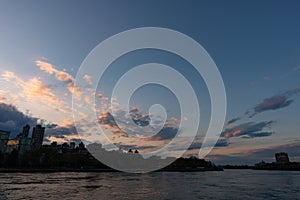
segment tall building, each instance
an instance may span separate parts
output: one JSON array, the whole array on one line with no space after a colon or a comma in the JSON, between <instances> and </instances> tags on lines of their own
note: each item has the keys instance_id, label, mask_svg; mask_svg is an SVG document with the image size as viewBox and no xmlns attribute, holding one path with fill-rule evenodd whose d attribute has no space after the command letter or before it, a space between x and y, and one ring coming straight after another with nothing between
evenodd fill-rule
<instances>
[{"instance_id":1,"label":"tall building","mask_svg":"<svg viewBox=\"0 0 300 200\"><path fill-rule=\"evenodd\" d=\"M10 136L10 132L6 131L0 130L0 150L2 153L6 152L7 144L8 141Z\"/></svg>"},{"instance_id":2,"label":"tall building","mask_svg":"<svg viewBox=\"0 0 300 200\"><path fill-rule=\"evenodd\" d=\"M18 150L20 154L24 154L26 151L30 151L31 147L31 138L25 137L21 137L23 138L19 138L19 145Z\"/></svg>"},{"instance_id":3,"label":"tall building","mask_svg":"<svg viewBox=\"0 0 300 200\"><path fill-rule=\"evenodd\" d=\"M289 159L288 154L284 152L279 152L281 153L276 153L275 155L276 159L276 163L281 164L288 164L290 162Z\"/></svg>"},{"instance_id":4,"label":"tall building","mask_svg":"<svg viewBox=\"0 0 300 200\"><path fill-rule=\"evenodd\" d=\"M70 142L70 149L75 149L75 142Z\"/></svg>"},{"instance_id":5,"label":"tall building","mask_svg":"<svg viewBox=\"0 0 300 200\"><path fill-rule=\"evenodd\" d=\"M17 135L17 138L27 138L29 134L30 127L28 124L24 126L23 129L21 133Z\"/></svg>"},{"instance_id":6,"label":"tall building","mask_svg":"<svg viewBox=\"0 0 300 200\"><path fill-rule=\"evenodd\" d=\"M21 133L17 135L17 140L18 138L19 142L18 150L20 154L24 154L25 152L30 150L31 144L31 139L27 136L29 136L30 127L27 123L23 128L23 129Z\"/></svg>"},{"instance_id":7,"label":"tall building","mask_svg":"<svg viewBox=\"0 0 300 200\"><path fill-rule=\"evenodd\" d=\"M29 133L30 127L27 123L23 128L22 133L23 138L24 137L28 137Z\"/></svg>"},{"instance_id":8,"label":"tall building","mask_svg":"<svg viewBox=\"0 0 300 200\"><path fill-rule=\"evenodd\" d=\"M32 148L40 148L42 146L43 140L45 129L45 127L43 127L40 125L36 125L33 129L31 143Z\"/></svg>"}]
</instances>

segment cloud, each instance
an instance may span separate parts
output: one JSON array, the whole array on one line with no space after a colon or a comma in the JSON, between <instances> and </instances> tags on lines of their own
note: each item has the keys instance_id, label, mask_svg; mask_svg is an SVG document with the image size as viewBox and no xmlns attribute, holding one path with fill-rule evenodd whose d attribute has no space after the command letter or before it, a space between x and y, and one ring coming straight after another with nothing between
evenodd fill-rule
<instances>
[{"instance_id":1,"label":"cloud","mask_svg":"<svg viewBox=\"0 0 300 200\"><path fill-rule=\"evenodd\" d=\"M107 125L110 127L117 127L117 125L113 117L110 112L102 112L100 116L98 117L98 121L100 124Z\"/></svg>"},{"instance_id":2,"label":"cloud","mask_svg":"<svg viewBox=\"0 0 300 200\"><path fill-rule=\"evenodd\" d=\"M109 129L112 134L114 134L110 136L110 139L114 140L121 137L124 139L124 137L134 139L138 138L138 142L145 141L151 141L153 142L166 141L170 140L174 138L178 132L179 120L173 117L168 119L165 123L162 128L156 131L156 129L150 126L150 118L148 114L145 115L141 113L137 107L133 106L130 110L129 115L132 118L126 118L126 112L121 110L115 110L116 117L119 117L119 122L117 123L122 123L126 128L126 130L120 129L114 118L111 113L106 111L98 112L98 123L105 129ZM144 127L146 129L151 133L156 134L151 136L144 138L144 135L140 135L140 132L132 138L132 134L136 134L138 130L136 126L140 127ZM133 120L135 124L129 123L128 120Z\"/></svg>"},{"instance_id":3,"label":"cloud","mask_svg":"<svg viewBox=\"0 0 300 200\"><path fill-rule=\"evenodd\" d=\"M242 118L238 117L236 118L234 118L228 121L227 124L231 124L240 120Z\"/></svg>"},{"instance_id":4,"label":"cloud","mask_svg":"<svg viewBox=\"0 0 300 200\"><path fill-rule=\"evenodd\" d=\"M23 127L27 124L31 127L33 127L37 124L44 122L46 121L35 117L33 117L18 110L16 106L9 104L4 103L0 103L0 128L1 130L10 131L11 133L11 137L15 137L17 134L21 132ZM42 125L46 127L45 132L45 138L55 137L56 138L65 138L70 135L77 135L76 129L75 128L73 124L64 124L59 126L59 125L51 123L48 124L44 124Z\"/></svg>"},{"instance_id":5,"label":"cloud","mask_svg":"<svg viewBox=\"0 0 300 200\"><path fill-rule=\"evenodd\" d=\"M34 99L38 100L42 100L44 102L57 103L61 103L61 100L53 93L51 85L44 84L41 80L40 78L35 77L25 81L18 76L13 72L9 71L4 71L4 72L1 76L2 80L4 80L9 83L12 84L18 88L22 89L21 93L18 93L18 96L14 95L15 94L11 95L14 99L21 97L26 99L30 101Z\"/></svg>"},{"instance_id":6,"label":"cloud","mask_svg":"<svg viewBox=\"0 0 300 200\"><path fill-rule=\"evenodd\" d=\"M146 138L146 140L155 141L167 140L171 140L175 137L178 132L178 128L174 127L165 127L167 126L164 127L156 134L155 135L148 138Z\"/></svg>"},{"instance_id":7,"label":"cloud","mask_svg":"<svg viewBox=\"0 0 300 200\"><path fill-rule=\"evenodd\" d=\"M90 85L92 85L93 81L92 82L92 77L86 74L83 76L83 79Z\"/></svg>"},{"instance_id":8,"label":"cloud","mask_svg":"<svg viewBox=\"0 0 300 200\"><path fill-rule=\"evenodd\" d=\"M41 70L49 74L54 74L56 79L59 81L63 82L67 84L67 88L70 92L74 92L74 77L68 73L67 72L56 69L53 65L47 62L40 60L38 60L34 62L36 63L36 64L40 69Z\"/></svg>"},{"instance_id":9,"label":"cloud","mask_svg":"<svg viewBox=\"0 0 300 200\"><path fill-rule=\"evenodd\" d=\"M204 147L212 147L210 146L219 147L225 147L229 146L229 144L227 140L225 139L227 138L220 137L217 142L216 144L213 144L214 141L212 139L211 143L209 140ZM190 146L188 149L189 150L193 150L197 149L199 150L202 146L202 142L200 141L194 141Z\"/></svg>"},{"instance_id":10,"label":"cloud","mask_svg":"<svg viewBox=\"0 0 300 200\"><path fill-rule=\"evenodd\" d=\"M294 71L299 71L300 70L300 66L296 66L298 67L294 67L293 70Z\"/></svg>"},{"instance_id":11,"label":"cloud","mask_svg":"<svg viewBox=\"0 0 300 200\"><path fill-rule=\"evenodd\" d=\"M243 138L247 138L260 137L265 137L270 136L274 133L272 132L259 132L257 133L250 133L244 136L243 137Z\"/></svg>"},{"instance_id":12,"label":"cloud","mask_svg":"<svg viewBox=\"0 0 300 200\"><path fill-rule=\"evenodd\" d=\"M45 137L48 136L56 137L57 138L65 138L65 136L70 135L78 134L77 133L75 126L72 124L68 124L66 125L60 125L60 126L58 125L54 127L46 129L45 133Z\"/></svg>"},{"instance_id":13,"label":"cloud","mask_svg":"<svg viewBox=\"0 0 300 200\"><path fill-rule=\"evenodd\" d=\"M244 123L230 128L224 129L226 130L221 133L221 136L227 138L244 136L253 137L260 137L269 136L273 133L270 133L262 132L263 129L267 127L271 127L269 126L275 122L273 121L264 121L262 122L258 122L256 123L252 122Z\"/></svg>"},{"instance_id":14,"label":"cloud","mask_svg":"<svg viewBox=\"0 0 300 200\"><path fill-rule=\"evenodd\" d=\"M53 93L50 85L43 84L41 80L38 78L32 78L26 83L25 84L23 88L24 89L24 93L29 99L32 97L38 96L49 102L56 103L60 103L61 101L60 99L56 97L54 93Z\"/></svg>"},{"instance_id":15,"label":"cloud","mask_svg":"<svg viewBox=\"0 0 300 200\"><path fill-rule=\"evenodd\" d=\"M7 98L4 96L0 95L0 102L5 103L3 102L7 102Z\"/></svg>"},{"instance_id":16,"label":"cloud","mask_svg":"<svg viewBox=\"0 0 300 200\"><path fill-rule=\"evenodd\" d=\"M269 110L274 110L286 107L290 105L293 101L287 99L289 98L283 95L282 95L280 96L272 96L274 97L264 99L264 101L256 106L254 109L256 114L257 113L263 112Z\"/></svg>"},{"instance_id":17,"label":"cloud","mask_svg":"<svg viewBox=\"0 0 300 200\"><path fill-rule=\"evenodd\" d=\"M130 115L132 119L135 123L136 125L141 126L148 126L150 122L150 117L147 113L147 115L144 115L140 112L139 112L138 108L134 106L135 107L132 107L130 111Z\"/></svg>"},{"instance_id":18,"label":"cloud","mask_svg":"<svg viewBox=\"0 0 300 200\"><path fill-rule=\"evenodd\" d=\"M300 92L300 88L296 88L296 89L289 90L283 93L276 95L273 96L269 98L264 99L263 102L260 103L254 107L253 111L245 113L251 117L252 117L257 114L263 112L271 110L275 110L283 108L288 106L292 104L293 102L292 98L291 100L290 98L294 95Z\"/></svg>"},{"instance_id":19,"label":"cloud","mask_svg":"<svg viewBox=\"0 0 300 200\"><path fill-rule=\"evenodd\" d=\"M10 131L12 135L13 136L14 136L20 132L21 132L24 125L28 124L31 126L37 124L38 120L38 118L36 118L26 115L20 111L14 106L9 104L4 103L0 103L0 114L1 112L0 119L0 129L3 130Z\"/></svg>"}]
</instances>

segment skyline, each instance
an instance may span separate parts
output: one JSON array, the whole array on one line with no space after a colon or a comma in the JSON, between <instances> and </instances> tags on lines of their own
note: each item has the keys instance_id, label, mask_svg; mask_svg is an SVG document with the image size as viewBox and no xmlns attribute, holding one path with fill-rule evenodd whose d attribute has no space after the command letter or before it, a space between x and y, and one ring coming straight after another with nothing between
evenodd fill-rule
<instances>
[{"instance_id":1,"label":"skyline","mask_svg":"<svg viewBox=\"0 0 300 200\"><path fill-rule=\"evenodd\" d=\"M45 134L46 142L56 141L61 142L79 138L73 125L71 100L76 73L85 57L98 43L115 34L131 28L151 26L166 27L185 33L201 44L207 51L216 63L224 81L227 97L227 115L221 138L214 149L206 159L219 163L253 163L265 158L272 158L275 152L287 151L292 159L300 162L300 142L298 121L300 105L299 101L300 85L299 79L300 71L300 41L299 2L291 0L289 4L284 4L279 1L270 1L251 3L243 3L236 1L229 3L220 2L216 5L207 1L199 2L193 1L188 4L174 2L172 8L168 10L170 2L142 2L134 1L134 7L122 2L114 2L103 1L89 5L76 1L72 6L64 0L57 4L46 2L31 4L27 2L1 2L0 11L0 25L2 32L0 38L0 81L0 109L3 114L0 118L0 129L7 130L15 134L27 123L31 125L42 119L47 126ZM210 115L210 103L205 83L196 81L202 78L194 75L189 69L187 63L165 52L147 50L126 55L112 64L103 80L99 82L98 96L101 104L106 106L112 87L123 72L138 64L156 61L167 64L184 73L195 86L200 103L202 120L200 124L199 136L205 131ZM146 115L149 105L156 101L149 91L156 89L157 96L168 109L168 129L153 141L143 141L137 145L138 149L158 145L170 136L174 136L173 130L178 126L178 104L170 92L157 86L148 86L138 91L131 104L138 115ZM114 141L118 142L127 140L126 134L119 132L109 114L101 112L100 119L109 130ZM196 139L186 154L195 154L201 145L201 141ZM90 98L84 100L87 105L91 102ZM93 80L86 76L87 84ZM140 17L136 18L131 13L136 13ZM104 111L104 107L98 107L99 111ZM130 145L126 142L122 145Z\"/></svg>"}]
</instances>

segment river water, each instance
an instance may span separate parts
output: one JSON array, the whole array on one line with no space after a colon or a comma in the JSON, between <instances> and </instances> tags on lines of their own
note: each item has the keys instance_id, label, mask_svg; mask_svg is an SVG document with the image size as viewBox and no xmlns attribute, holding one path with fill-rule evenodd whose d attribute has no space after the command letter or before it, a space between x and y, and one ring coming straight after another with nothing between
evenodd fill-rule
<instances>
[{"instance_id":1,"label":"river water","mask_svg":"<svg viewBox=\"0 0 300 200\"><path fill-rule=\"evenodd\" d=\"M101 199L105 200L124 199L132 200L139 199L145 200L146 199L162 199L166 200L181 199L221 199L225 200L238 199L262 199L266 200L273 199L300 199L300 171L266 171L244 170L224 170L226 171L206 172L158 172L146 174L132 174L112 172L94 173L71 173L67 172L61 173L0 173L0 200L5 199L45 199L49 200L64 199Z\"/></svg>"}]
</instances>

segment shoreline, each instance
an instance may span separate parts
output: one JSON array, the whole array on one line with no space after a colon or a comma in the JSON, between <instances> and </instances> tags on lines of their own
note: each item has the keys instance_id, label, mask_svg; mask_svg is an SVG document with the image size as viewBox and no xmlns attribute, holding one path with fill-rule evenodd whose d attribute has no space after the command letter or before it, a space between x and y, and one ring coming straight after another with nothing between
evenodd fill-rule
<instances>
[{"instance_id":1,"label":"shoreline","mask_svg":"<svg viewBox=\"0 0 300 200\"><path fill-rule=\"evenodd\" d=\"M19 169L13 168L15 169L0 168L0 174L3 173L50 173L69 172L93 172L97 173L108 172L123 172L113 169ZM197 172L216 171L222 171L224 170L206 169L159 169L161 170L153 171L154 172Z\"/></svg>"}]
</instances>

